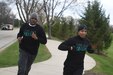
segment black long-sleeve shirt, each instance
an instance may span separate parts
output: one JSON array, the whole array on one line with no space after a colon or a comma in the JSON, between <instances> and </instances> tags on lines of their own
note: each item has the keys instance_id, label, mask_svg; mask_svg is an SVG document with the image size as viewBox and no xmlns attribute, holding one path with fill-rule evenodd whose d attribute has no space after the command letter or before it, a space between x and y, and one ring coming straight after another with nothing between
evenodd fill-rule
<instances>
[{"instance_id":1,"label":"black long-sleeve shirt","mask_svg":"<svg viewBox=\"0 0 113 75\"><path fill-rule=\"evenodd\" d=\"M37 54L40 43L42 44L46 44L47 40L45 33L43 29L40 25L32 26L31 26L27 23L25 23L25 25L24 23L20 29L19 33L17 34L17 38L20 37L22 37L23 38L19 44L19 47L23 50L31 54L36 55ZM37 40L32 38L32 33L34 32L38 38Z\"/></svg>"},{"instance_id":2,"label":"black long-sleeve shirt","mask_svg":"<svg viewBox=\"0 0 113 75\"><path fill-rule=\"evenodd\" d=\"M65 51L68 51L67 59L66 59L64 64L65 66L69 66L77 68L81 66L83 67L84 59L84 57L87 50L89 53L93 53L94 52L91 47L91 45L88 39L86 38L81 38L80 36L76 36L71 38L70 38L67 40L63 42L59 45L58 49ZM71 48L71 47L73 47L72 51Z\"/></svg>"}]
</instances>

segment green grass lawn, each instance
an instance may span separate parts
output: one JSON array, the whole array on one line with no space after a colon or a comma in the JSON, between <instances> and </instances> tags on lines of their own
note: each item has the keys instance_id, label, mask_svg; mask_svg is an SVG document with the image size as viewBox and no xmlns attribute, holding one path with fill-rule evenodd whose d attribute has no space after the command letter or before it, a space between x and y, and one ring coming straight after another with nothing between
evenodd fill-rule
<instances>
[{"instance_id":1,"label":"green grass lawn","mask_svg":"<svg viewBox=\"0 0 113 75\"><path fill-rule=\"evenodd\" d=\"M107 51L107 56L103 56L94 54L91 54L89 55L95 59L97 64L95 68L91 70L91 71L95 72L100 73L103 75L113 75L113 41L111 45L111 46Z\"/></svg>"},{"instance_id":2,"label":"green grass lawn","mask_svg":"<svg viewBox=\"0 0 113 75\"><path fill-rule=\"evenodd\" d=\"M15 43L5 49L4 51L0 52L0 68L3 67L5 67L14 66L18 64L18 57L19 53L18 48L18 44L16 41ZM48 50L45 45L42 45L41 43L38 54L36 58L35 62L39 62L49 59L51 56L50 52Z\"/></svg>"}]
</instances>

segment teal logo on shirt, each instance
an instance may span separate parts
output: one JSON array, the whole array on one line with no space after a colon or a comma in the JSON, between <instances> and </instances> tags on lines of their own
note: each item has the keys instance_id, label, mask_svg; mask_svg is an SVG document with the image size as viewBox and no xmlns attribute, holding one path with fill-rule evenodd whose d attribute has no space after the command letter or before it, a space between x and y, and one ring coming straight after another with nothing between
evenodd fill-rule
<instances>
[{"instance_id":1,"label":"teal logo on shirt","mask_svg":"<svg viewBox=\"0 0 113 75\"><path fill-rule=\"evenodd\" d=\"M81 44L75 44L77 45L73 47L75 47L76 51L86 51L88 46L89 45Z\"/></svg>"},{"instance_id":2,"label":"teal logo on shirt","mask_svg":"<svg viewBox=\"0 0 113 75\"><path fill-rule=\"evenodd\" d=\"M31 36L33 32L34 31L25 30L24 32L24 36Z\"/></svg>"}]
</instances>

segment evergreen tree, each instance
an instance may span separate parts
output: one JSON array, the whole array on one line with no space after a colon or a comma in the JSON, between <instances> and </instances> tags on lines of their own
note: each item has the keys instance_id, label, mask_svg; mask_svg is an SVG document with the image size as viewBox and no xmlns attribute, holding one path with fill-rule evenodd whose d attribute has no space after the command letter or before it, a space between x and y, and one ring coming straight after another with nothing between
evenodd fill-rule
<instances>
[{"instance_id":1,"label":"evergreen tree","mask_svg":"<svg viewBox=\"0 0 113 75\"><path fill-rule=\"evenodd\" d=\"M71 18L67 18L63 17L61 18L57 19L59 18L55 19L56 22L54 26L53 24L52 31L52 36L55 37L56 37L63 40L68 39L70 37L74 36L75 34L75 29L74 20L71 16Z\"/></svg>"},{"instance_id":2,"label":"evergreen tree","mask_svg":"<svg viewBox=\"0 0 113 75\"><path fill-rule=\"evenodd\" d=\"M68 37L71 37L75 35L75 30L74 19L72 17L69 21L69 30L68 28L69 32L68 35L69 33Z\"/></svg>"},{"instance_id":3,"label":"evergreen tree","mask_svg":"<svg viewBox=\"0 0 113 75\"><path fill-rule=\"evenodd\" d=\"M88 37L91 41L92 43L92 45L97 51L99 53L105 49L107 49L111 44L111 40L112 40L111 36L111 32L109 28L109 16L106 17L105 12L102 8L102 6L100 6L100 2L99 2L96 0L92 2L93 3L88 2L88 5L85 9L85 11L81 17L80 24L84 24L88 26Z\"/></svg>"},{"instance_id":4,"label":"evergreen tree","mask_svg":"<svg viewBox=\"0 0 113 75\"><path fill-rule=\"evenodd\" d=\"M59 38L63 40L67 39L68 38L69 28L67 21L66 23L66 18L63 18L61 22L61 24L59 32Z\"/></svg>"},{"instance_id":5,"label":"evergreen tree","mask_svg":"<svg viewBox=\"0 0 113 75\"><path fill-rule=\"evenodd\" d=\"M58 37L59 35L60 22L61 21L60 18L55 19L56 22L54 26L53 24L52 31L52 36L54 37Z\"/></svg>"}]
</instances>

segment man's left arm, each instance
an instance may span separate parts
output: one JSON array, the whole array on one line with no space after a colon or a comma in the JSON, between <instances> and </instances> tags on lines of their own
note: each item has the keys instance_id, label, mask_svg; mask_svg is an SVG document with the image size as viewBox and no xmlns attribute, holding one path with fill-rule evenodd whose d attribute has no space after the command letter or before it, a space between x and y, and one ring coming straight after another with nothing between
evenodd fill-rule
<instances>
[{"instance_id":1,"label":"man's left arm","mask_svg":"<svg viewBox=\"0 0 113 75\"><path fill-rule=\"evenodd\" d=\"M87 52L90 53L94 53L95 52L91 45L89 45L87 49Z\"/></svg>"},{"instance_id":2,"label":"man's left arm","mask_svg":"<svg viewBox=\"0 0 113 75\"><path fill-rule=\"evenodd\" d=\"M39 32L37 33L40 34L36 37L38 37L38 41L42 44L46 44L47 42L46 34L45 33L43 29L44 28L40 28Z\"/></svg>"}]
</instances>

